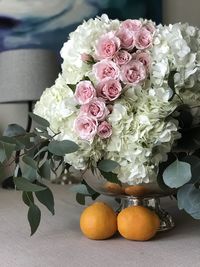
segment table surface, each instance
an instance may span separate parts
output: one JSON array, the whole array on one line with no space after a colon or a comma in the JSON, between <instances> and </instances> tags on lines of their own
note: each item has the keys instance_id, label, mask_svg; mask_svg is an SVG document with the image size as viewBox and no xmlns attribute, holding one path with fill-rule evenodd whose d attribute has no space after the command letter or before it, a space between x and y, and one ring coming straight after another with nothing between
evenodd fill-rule
<instances>
[{"instance_id":1,"label":"table surface","mask_svg":"<svg viewBox=\"0 0 200 267\"><path fill-rule=\"evenodd\" d=\"M79 218L83 207L76 203L75 198L75 194L70 191L68 186L52 185L55 201L56 215L52 216L45 208L42 208L42 218L40 226L37 232L34 236L30 237L30 229L26 218L27 214L27 207L21 202L21 193L13 190L6 190L0 189L0 267L41 267L45 266L52 267L114 267L127 267L131 266L142 267L146 266L151 267L183 267L193 267L200 266L200 222L193 219L183 212L178 210L176 206L176 202L168 199L162 199L162 206L168 210L174 217L177 226L171 231L157 234L155 238L146 242L141 242L129 241L117 236L111 239L102 241L95 241L85 238L81 233L79 227ZM106 200L110 201L110 197Z\"/></svg>"}]
</instances>

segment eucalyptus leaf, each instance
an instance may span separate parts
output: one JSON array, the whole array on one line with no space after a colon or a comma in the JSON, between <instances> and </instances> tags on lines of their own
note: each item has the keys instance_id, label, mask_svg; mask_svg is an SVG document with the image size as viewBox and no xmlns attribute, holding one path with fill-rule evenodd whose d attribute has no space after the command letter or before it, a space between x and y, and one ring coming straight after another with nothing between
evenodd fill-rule
<instances>
[{"instance_id":1,"label":"eucalyptus leaf","mask_svg":"<svg viewBox=\"0 0 200 267\"><path fill-rule=\"evenodd\" d=\"M30 113L29 111L29 115L32 119L34 121L41 126L46 128L50 126L49 122L45 119L33 113Z\"/></svg>"},{"instance_id":2,"label":"eucalyptus leaf","mask_svg":"<svg viewBox=\"0 0 200 267\"><path fill-rule=\"evenodd\" d=\"M172 96L169 100L170 101L173 97L175 93L175 86L174 77L176 73L176 71L172 71L169 73L168 80L168 85L171 89L173 91L173 95Z\"/></svg>"},{"instance_id":3,"label":"eucalyptus leaf","mask_svg":"<svg viewBox=\"0 0 200 267\"><path fill-rule=\"evenodd\" d=\"M29 205L28 215L28 219L31 229L31 236L35 233L40 223L41 217L41 212L40 210L35 204L31 203L30 207Z\"/></svg>"},{"instance_id":4,"label":"eucalyptus leaf","mask_svg":"<svg viewBox=\"0 0 200 267\"><path fill-rule=\"evenodd\" d=\"M49 161L45 161L41 167L39 168L39 172L40 176L46 179L50 179L51 175L51 167Z\"/></svg>"},{"instance_id":5,"label":"eucalyptus leaf","mask_svg":"<svg viewBox=\"0 0 200 267\"><path fill-rule=\"evenodd\" d=\"M45 146L40 149L39 150L34 156L34 159L38 157L40 154L44 152L44 155L46 151L47 153L48 149L48 146Z\"/></svg>"},{"instance_id":6,"label":"eucalyptus leaf","mask_svg":"<svg viewBox=\"0 0 200 267\"><path fill-rule=\"evenodd\" d=\"M24 203L28 206L32 205L30 204L35 202L34 201L34 200L32 192L27 192L23 191L22 194L22 199Z\"/></svg>"},{"instance_id":7,"label":"eucalyptus leaf","mask_svg":"<svg viewBox=\"0 0 200 267\"><path fill-rule=\"evenodd\" d=\"M74 185L70 187L70 191L73 192L81 194L87 196L91 196L91 194L89 193L87 188L86 185L82 184L77 184L75 185Z\"/></svg>"},{"instance_id":8,"label":"eucalyptus leaf","mask_svg":"<svg viewBox=\"0 0 200 267\"><path fill-rule=\"evenodd\" d=\"M200 219L200 189L194 188L196 187L192 184L186 184L178 190L177 196L178 204L179 209L183 209L188 213L194 218L196 219Z\"/></svg>"},{"instance_id":9,"label":"eucalyptus leaf","mask_svg":"<svg viewBox=\"0 0 200 267\"><path fill-rule=\"evenodd\" d=\"M0 165L0 180L1 182L3 178L4 179L6 175L5 168L5 167L1 162Z\"/></svg>"},{"instance_id":10,"label":"eucalyptus leaf","mask_svg":"<svg viewBox=\"0 0 200 267\"><path fill-rule=\"evenodd\" d=\"M73 92L75 92L76 86L76 84L68 84L68 85Z\"/></svg>"},{"instance_id":11,"label":"eucalyptus leaf","mask_svg":"<svg viewBox=\"0 0 200 267\"><path fill-rule=\"evenodd\" d=\"M37 170L32 168L33 167L31 167L27 165L22 165L24 166L21 166L22 177L23 177L30 181L31 182L33 182L37 179L38 175Z\"/></svg>"},{"instance_id":12,"label":"eucalyptus leaf","mask_svg":"<svg viewBox=\"0 0 200 267\"><path fill-rule=\"evenodd\" d=\"M98 164L97 166L99 170L103 171L104 172L111 172L116 169L119 165L116 161L111 160L107 159L103 160L101 160Z\"/></svg>"},{"instance_id":13,"label":"eucalyptus leaf","mask_svg":"<svg viewBox=\"0 0 200 267\"><path fill-rule=\"evenodd\" d=\"M191 110L189 106L185 104L181 104L183 105L178 106L176 110L180 114L175 118L179 121L179 125L181 129L190 129L192 124L193 118L192 113L191 115Z\"/></svg>"},{"instance_id":14,"label":"eucalyptus leaf","mask_svg":"<svg viewBox=\"0 0 200 267\"><path fill-rule=\"evenodd\" d=\"M121 184L122 183L118 180L117 176L118 175L111 172L106 172L100 171L104 178L110 182L119 184L120 186Z\"/></svg>"},{"instance_id":15,"label":"eucalyptus leaf","mask_svg":"<svg viewBox=\"0 0 200 267\"><path fill-rule=\"evenodd\" d=\"M9 124L8 126L3 133L3 136L12 137L20 136L21 135L25 135L26 133L25 129L19 125L17 124Z\"/></svg>"},{"instance_id":16,"label":"eucalyptus leaf","mask_svg":"<svg viewBox=\"0 0 200 267\"><path fill-rule=\"evenodd\" d=\"M24 156L22 159L24 163L34 169L37 169L37 165L35 161L30 157L28 156Z\"/></svg>"},{"instance_id":17,"label":"eucalyptus leaf","mask_svg":"<svg viewBox=\"0 0 200 267\"><path fill-rule=\"evenodd\" d=\"M190 181L191 177L192 177L191 168L190 164L185 162L179 161L178 159L175 161L166 168L163 173L163 179L166 185L170 187L171 188L176 188L180 187Z\"/></svg>"},{"instance_id":18,"label":"eucalyptus leaf","mask_svg":"<svg viewBox=\"0 0 200 267\"><path fill-rule=\"evenodd\" d=\"M14 182L17 189L22 191L33 192L41 191L46 189L45 187L38 185L32 183L23 177L14 177Z\"/></svg>"},{"instance_id":19,"label":"eucalyptus leaf","mask_svg":"<svg viewBox=\"0 0 200 267\"><path fill-rule=\"evenodd\" d=\"M76 195L76 200L79 204L84 205L85 205L85 195L78 193Z\"/></svg>"},{"instance_id":20,"label":"eucalyptus leaf","mask_svg":"<svg viewBox=\"0 0 200 267\"><path fill-rule=\"evenodd\" d=\"M187 156L182 159L182 161L189 163L191 166L192 177L190 181L190 183L195 183L199 181L200 181L200 158L196 156L192 155L191 156Z\"/></svg>"},{"instance_id":21,"label":"eucalyptus leaf","mask_svg":"<svg viewBox=\"0 0 200 267\"><path fill-rule=\"evenodd\" d=\"M64 141L53 141L49 143L48 148L49 152L50 152L55 155L60 156L64 156L66 154L76 152L79 148L79 146L75 143L71 141L67 140L62 140Z\"/></svg>"},{"instance_id":22,"label":"eucalyptus leaf","mask_svg":"<svg viewBox=\"0 0 200 267\"><path fill-rule=\"evenodd\" d=\"M11 144L5 143L3 144L5 151L7 161L8 160L9 160L11 156L15 150L16 146L15 144Z\"/></svg>"},{"instance_id":23,"label":"eucalyptus leaf","mask_svg":"<svg viewBox=\"0 0 200 267\"><path fill-rule=\"evenodd\" d=\"M3 143L0 143L0 163L3 163L6 159L7 158L4 145Z\"/></svg>"},{"instance_id":24,"label":"eucalyptus leaf","mask_svg":"<svg viewBox=\"0 0 200 267\"><path fill-rule=\"evenodd\" d=\"M16 138L9 137L5 136L0 136L0 142L11 144L16 144Z\"/></svg>"},{"instance_id":25,"label":"eucalyptus leaf","mask_svg":"<svg viewBox=\"0 0 200 267\"><path fill-rule=\"evenodd\" d=\"M35 194L37 198L52 214L53 215L55 214L54 205L54 198L52 193L50 189L46 186L45 187L46 189L42 191L35 192Z\"/></svg>"},{"instance_id":26,"label":"eucalyptus leaf","mask_svg":"<svg viewBox=\"0 0 200 267\"><path fill-rule=\"evenodd\" d=\"M87 187L87 191L88 191L90 195L93 195L97 193L94 189L89 186L85 180L82 180L81 183L82 184L86 186Z\"/></svg>"}]
</instances>

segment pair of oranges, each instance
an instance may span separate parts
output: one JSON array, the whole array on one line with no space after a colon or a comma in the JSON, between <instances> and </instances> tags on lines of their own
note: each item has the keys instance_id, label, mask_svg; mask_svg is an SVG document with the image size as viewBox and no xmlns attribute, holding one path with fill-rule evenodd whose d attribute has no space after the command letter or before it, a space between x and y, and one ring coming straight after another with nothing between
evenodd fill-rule
<instances>
[{"instance_id":1,"label":"pair of oranges","mask_svg":"<svg viewBox=\"0 0 200 267\"><path fill-rule=\"evenodd\" d=\"M118 215L115 213L111 207L103 202L96 202L90 206L85 209L81 215L80 220L80 228L84 235L90 239L99 240L110 238L112 236L118 231L123 237L130 240L134 240L143 241L151 239L156 233L160 225L160 220L156 213L147 208L140 206L131 206L122 210Z\"/></svg>"}]
</instances>

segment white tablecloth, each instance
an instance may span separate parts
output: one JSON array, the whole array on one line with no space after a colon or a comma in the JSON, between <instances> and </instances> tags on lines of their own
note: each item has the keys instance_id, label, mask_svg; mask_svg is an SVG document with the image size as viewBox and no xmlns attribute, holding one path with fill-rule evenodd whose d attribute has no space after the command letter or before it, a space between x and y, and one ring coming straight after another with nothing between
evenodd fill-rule
<instances>
[{"instance_id":1,"label":"white tablecloth","mask_svg":"<svg viewBox=\"0 0 200 267\"><path fill-rule=\"evenodd\" d=\"M140 267L170 267L200 267L200 221L194 220L183 212L177 210L176 203L168 199L163 201L163 206L174 216L176 223L176 228L167 233L160 233L152 240L145 242L139 242L129 241L118 236L112 239L101 241L95 241L85 238L81 233L79 229L79 217L83 207L75 202L75 194L69 191L68 186L53 185L52 189L54 193L56 205L56 215L52 216L45 208L42 208L42 219L41 224L36 234L31 237L29 235L30 231L28 223L26 219L27 212L27 208L21 201L21 193L19 192L0 189L0 267L78 267L127 267L131 266Z\"/></svg>"}]
</instances>

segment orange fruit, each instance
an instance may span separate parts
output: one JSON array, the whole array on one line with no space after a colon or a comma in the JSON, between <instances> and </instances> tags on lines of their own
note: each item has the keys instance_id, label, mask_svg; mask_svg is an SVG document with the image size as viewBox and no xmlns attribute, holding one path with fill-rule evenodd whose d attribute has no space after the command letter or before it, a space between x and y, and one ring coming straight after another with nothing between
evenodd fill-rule
<instances>
[{"instance_id":1,"label":"orange fruit","mask_svg":"<svg viewBox=\"0 0 200 267\"><path fill-rule=\"evenodd\" d=\"M143 187L145 186L139 185L135 185L131 186L125 187L124 192L125 190L125 194L129 195L138 196L143 196L147 194L148 192L147 188Z\"/></svg>"},{"instance_id":2,"label":"orange fruit","mask_svg":"<svg viewBox=\"0 0 200 267\"><path fill-rule=\"evenodd\" d=\"M109 238L115 234L117 230L117 216L113 210L110 206L102 202L96 202L85 209L82 213L80 219L80 227L83 234L90 239L99 240L105 239Z\"/></svg>"},{"instance_id":3,"label":"orange fruit","mask_svg":"<svg viewBox=\"0 0 200 267\"><path fill-rule=\"evenodd\" d=\"M122 188L119 184L110 182L106 182L106 185L105 183L104 188L108 191L112 193L119 194L121 194L123 192Z\"/></svg>"},{"instance_id":4,"label":"orange fruit","mask_svg":"<svg viewBox=\"0 0 200 267\"><path fill-rule=\"evenodd\" d=\"M156 233L160 224L160 220L156 213L147 208L146 208L142 206L131 206L127 208L126 208L119 213L117 218L118 230L121 235L125 238L130 240L134 240L143 241L151 239Z\"/></svg>"}]
</instances>

